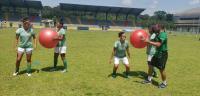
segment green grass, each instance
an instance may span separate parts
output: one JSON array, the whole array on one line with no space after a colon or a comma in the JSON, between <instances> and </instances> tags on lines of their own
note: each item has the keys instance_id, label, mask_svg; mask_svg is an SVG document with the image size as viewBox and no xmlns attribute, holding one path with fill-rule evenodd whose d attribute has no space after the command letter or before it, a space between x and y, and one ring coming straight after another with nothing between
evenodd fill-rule
<instances>
[{"instance_id":1,"label":"green grass","mask_svg":"<svg viewBox=\"0 0 200 96\"><path fill-rule=\"evenodd\" d=\"M166 68L168 85L167 89L159 89L154 85L144 85L140 83L144 79L143 75L145 75L147 70L146 58L145 49L136 49L130 46L131 56L130 63L131 69L131 78L127 79L119 76L115 79L107 76L111 74L113 65L109 64L108 63L111 53L114 41L117 39L117 32L104 32L96 31L98 32L76 31L71 31L67 33L67 43L68 47L67 52L68 68L68 72L63 74L59 71L53 72L41 71L44 69L53 66L53 57L54 49L46 49L40 46L38 42L38 48L34 51L32 59L33 63L32 69L40 69L39 73L35 72L29 78L25 73L15 77L11 76L14 71L15 67L16 53L13 47L15 35L15 29L0 29L0 96L197 96L200 94L199 90L200 84L200 48L200 43L194 35L179 35L181 34L175 36L169 35L169 57ZM20 67L21 71L26 70L26 65L25 54ZM121 64L119 68L118 73L123 74L125 67ZM161 82L160 75L159 78L153 79L159 83ZM60 57L58 66L63 66ZM129 37L130 33L126 33L127 37Z\"/></svg>"}]
</instances>

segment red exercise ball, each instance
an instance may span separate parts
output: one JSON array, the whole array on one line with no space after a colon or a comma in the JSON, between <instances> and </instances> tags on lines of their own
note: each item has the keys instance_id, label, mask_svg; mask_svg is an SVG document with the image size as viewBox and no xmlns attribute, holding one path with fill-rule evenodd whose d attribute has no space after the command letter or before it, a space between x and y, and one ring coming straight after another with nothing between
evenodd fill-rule
<instances>
[{"instance_id":1,"label":"red exercise ball","mask_svg":"<svg viewBox=\"0 0 200 96\"><path fill-rule=\"evenodd\" d=\"M42 46L46 48L53 48L57 46L55 45L57 45L59 41L57 40L53 40L54 37L58 36L57 32L53 30L48 28L45 28L41 30L39 34L39 41Z\"/></svg>"},{"instance_id":2,"label":"red exercise ball","mask_svg":"<svg viewBox=\"0 0 200 96\"><path fill-rule=\"evenodd\" d=\"M140 30L136 30L131 33L130 40L131 44L136 48L143 48L148 44L146 43L141 40L142 36L145 38L148 38L149 37L147 33L146 34L145 30L139 29Z\"/></svg>"}]
</instances>

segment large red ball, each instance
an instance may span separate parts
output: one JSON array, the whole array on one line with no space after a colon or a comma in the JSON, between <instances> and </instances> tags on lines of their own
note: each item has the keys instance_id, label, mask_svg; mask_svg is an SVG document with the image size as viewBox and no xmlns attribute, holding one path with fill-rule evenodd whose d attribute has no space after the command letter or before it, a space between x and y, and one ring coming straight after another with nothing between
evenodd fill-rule
<instances>
[{"instance_id":1,"label":"large red ball","mask_svg":"<svg viewBox=\"0 0 200 96\"><path fill-rule=\"evenodd\" d=\"M57 40L53 40L54 37L58 36L57 32L51 29L45 28L46 29L42 29L39 34L39 41L42 46L46 48L53 48L57 46L55 45L57 45L59 41Z\"/></svg>"},{"instance_id":2,"label":"large red ball","mask_svg":"<svg viewBox=\"0 0 200 96\"><path fill-rule=\"evenodd\" d=\"M142 48L146 47L147 43L143 42L141 39L142 37L147 38L149 37L147 33L146 34L145 30L139 29L140 30L136 30L131 33L130 40L131 44L136 48Z\"/></svg>"}]
</instances>

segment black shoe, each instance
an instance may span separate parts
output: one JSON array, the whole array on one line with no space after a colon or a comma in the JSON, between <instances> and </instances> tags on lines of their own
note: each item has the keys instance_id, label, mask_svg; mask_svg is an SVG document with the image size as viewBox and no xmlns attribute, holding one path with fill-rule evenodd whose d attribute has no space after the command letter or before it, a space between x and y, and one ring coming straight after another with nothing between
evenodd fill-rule
<instances>
[{"instance_id":1,"label":"black shoe","mask_svg":"<svg viewBox=\"0 0 200 96\"><path fill-rule=\"evenodd\" d=\"M168 86L166 84L162 83L157 87L160 88L166 88Z\"/></svg>"},{"instance_id":2,"label":"black shoe","mask_svg":"<svg viewBox=\"0 0 200 96\"><path fill-rule=\"evenodd\" d=\"M127 72L125 75L125 78L130 78L130 76Z\"/></svg>"},{"instance_id":3,"label":"black shoe","mask_svg":"<svg viewBox=\"0 0 200 96\"><path fill-rule=\"evenodd\" d=\"M57 68L53 67L54 68L50 69L50 72L57 71Z\"/></svg>"},{"instance_id":4,"label":"black shoe","mask_svg":"<svg viewBox=\"0 0 200 96\"><path fill-rule=\"evenodd\" d=\"M115 74L113 72L111 76L114 78L116 78L118 76Z\"/></svg>"},{"instance_id":5,"label":"black shoe","mask_svg":"<svg viewBox=\"0 0 200 96\"><path fill-rule=\"evenodd\" d=\"M141 83L144 84L151 84L151 81L147 80L145 80Z\"/></svg>"}]
</instances>

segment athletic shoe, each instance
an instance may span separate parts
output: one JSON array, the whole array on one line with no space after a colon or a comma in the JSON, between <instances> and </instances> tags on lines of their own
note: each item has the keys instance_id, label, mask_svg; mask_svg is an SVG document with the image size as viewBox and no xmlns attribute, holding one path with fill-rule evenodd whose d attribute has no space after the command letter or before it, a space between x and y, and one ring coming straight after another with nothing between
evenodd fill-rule
<instances>
[{"instance_id":1,"label":"athletic shoe","mask_svg":"<svg viewBox=\"0 0 200 96\"><path fill-rule=\"evenodd\" d=\"M147 80L145 80L141 83L144 84L151 84L151 81Z\"/></svg>"},{"instance_id":2,"label":"athletic shoe","mask_svg":"<svg viewBox=\"0 0 200 96\"><path fill-rule=\"evenodd\" d=\"M55 71L57 70L57 68L53 68L49 70L52 71L50 72Z\"/></svg>"},{"instance_id":3,"label":"athletic shoe","mask_svg":"<svg viewBox=\"0 0 200 96\"><path fill-rule=\"evenodd\" d=\"M112 76L114 78L118 77L117 76L117 75L112 73L111 77Z\"/></svg>"},{"instance_id":4,"label":"athletic shoe","mask_svg":"<svg viewBox=\"0 0 200 96\"><path fill-rule=\"evenodd\" d=\"M166 84L162 83L157 87L160 88L166 88L168 86Z\"/></svg>"},{"instance_id":5,"label":"athletic shoe","mask_svg":"<svg viewBox=\"0 0 200 96\"><path fill-rule=\"evenodd\" d=\"M65 69L60 72L63 73L67 72L67 69Z\"/></svg>"},{"instance_id":6,"label":"athletic shoe","mask_svg":"<svg viewBox=\"0 0 200 96\"><path fill-rule=\"evenodd\" d=\"M17 76L19 72L15 72L14 71L13 76Z\"/></svg>"},{"instance_id":7,"label":"athletic shoe","mask_svg":"<svg viewBox=\"0 0 200 96\"><path fill-rule=\"evenodd\" d=\"M31 74L32 73L26 73L28 77L29 76L30 78Z\"/></svg>"}]
</instances>

